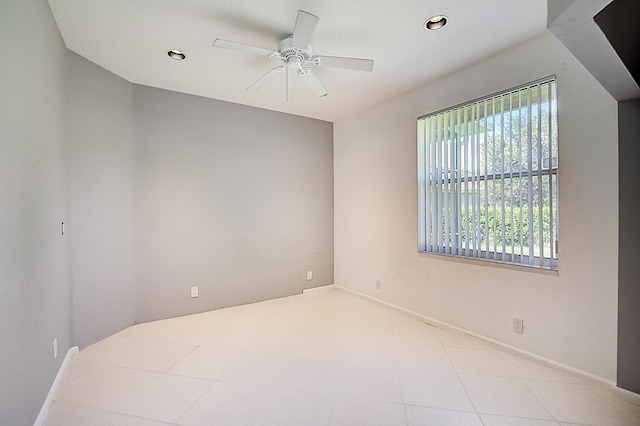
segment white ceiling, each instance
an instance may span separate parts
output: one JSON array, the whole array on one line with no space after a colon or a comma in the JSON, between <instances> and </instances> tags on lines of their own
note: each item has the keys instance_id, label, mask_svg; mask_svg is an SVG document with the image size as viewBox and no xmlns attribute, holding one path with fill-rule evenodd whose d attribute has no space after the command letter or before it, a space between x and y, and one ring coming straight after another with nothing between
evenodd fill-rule
<instances>
[{"instance_id":1,"label":"white ceiling","mask_svg":"<svg viewBox=\"0 0 640 426\"><path fill-rule=\"evenodd\" d=\"M133 83L145 85L330 121L337 121L536 36L546 29L546 0L186 0L49 0L57 23L68 48ZM217 37L276 50L279 41L293 31L298 10L304 10L319 16L320 20L311 42L315 54L367 58L376 61L372 73L330 68L314 68L330 94L322 98L315 97L295 75L291 75L289 102L285 102L285 78L280 75L258 92L246 92L246 88L271 68L278 65L278 61L237 51L213 48L212 43ZM449 24L440 31L425 31L422 25L430 16L443 14L449 16ZM189 56L183 61L172 60L165 53L168 49L180 49Z\"/></svg>"}]
</instances>

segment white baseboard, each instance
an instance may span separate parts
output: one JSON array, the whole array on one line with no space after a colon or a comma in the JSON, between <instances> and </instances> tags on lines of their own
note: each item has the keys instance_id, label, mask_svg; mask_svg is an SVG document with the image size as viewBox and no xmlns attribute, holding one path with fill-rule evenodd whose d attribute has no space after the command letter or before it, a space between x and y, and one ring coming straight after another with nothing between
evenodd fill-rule
<instances>
[{"instance_id":1,"label":"white baseboard","mask_svg":"<svg viewBox=\"0 0 640 426\"><path fill-rule=\"evenodd\" d=\"M303 290L303 294L305 294L316 291L321 290L327 289L335 287L335 285L333 284L329 284L331 285L328 285L317 287L306 289Z\"/></svg>"},{"instance_id":2,"label":"white baseboard","mask_svg":"<svg viewBox=\"0 0 640 426\"><path fill-rule=\"evenodd\" d=\"M490 338L467 330L426 316L376 298L339 285L334 285L335 288L344 291L372 300L414 317L433 325L437 325L443 328L457 331L485 341L516 353L527 358L553 366L557 368L580 376L611 388L615 388L615 382L596 375L570 366L535 354Z\"/></svg>"},{"instance_id":3,"label":"white baseboard","mask_svg":"<svg viewBox=\"0 0 640 426\"><path fill-rule=\"evenodd\" d=\"M640 394L635 393L625 389L615 386L613 389L613 394L617 397L633 404L640 407Z\"/></svg>"},{"instance_id":4,"label":"white baseboard","mask_svg":"<svg viewBox=\"0 0 640 426\"><path fill-rule=\"evenodd\" d=\"M34 426L40 426L42 425L47 414L49 408L51 404L53 396L58 386L62 376L66 368L71 357L79 352L78 346L74 346L69 349L59 369L57 374L37 417L34 423Z\"/></svg>"}]
</instances>

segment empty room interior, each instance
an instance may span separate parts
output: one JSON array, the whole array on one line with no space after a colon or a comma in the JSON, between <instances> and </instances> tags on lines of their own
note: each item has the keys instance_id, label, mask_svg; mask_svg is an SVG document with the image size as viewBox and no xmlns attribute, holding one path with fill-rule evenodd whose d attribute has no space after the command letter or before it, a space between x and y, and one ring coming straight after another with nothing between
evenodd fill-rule
<instances>
[{"instance_id":1,"label":"empty room interior","mask_svg":"<svg viewBox=\"0 0 640 426\"><path fill-rule=\"evenodd\" d=\"M1 0L0 36L3 46L0 85L0 425L8 425L584 425L640 425L640 70L640 3L634 0L422 0L390 1L59 0Z\"/></svg>"}]
</instances>

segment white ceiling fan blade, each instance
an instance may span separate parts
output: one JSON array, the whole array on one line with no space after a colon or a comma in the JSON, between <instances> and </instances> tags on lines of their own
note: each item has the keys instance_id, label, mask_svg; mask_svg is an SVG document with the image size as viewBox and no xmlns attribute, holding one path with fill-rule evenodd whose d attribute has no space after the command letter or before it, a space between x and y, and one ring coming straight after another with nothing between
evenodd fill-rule
<instances>
[{"instance_id":1,"label":"white ceiling fan blade","mask_svg":"<svg viewBox=\"0 0 640 426\"><path fill-rule=\"evenodd\" d=\"M275 67L261 77L246 89L248 91L256 91L263 87L270 81L278 74L284 71L285 65Z\"/></svg>"},{"instance_id":2,"label":"white ceiling fan blade","mask_svg":"<svg viewBox=\"0 0 640 426\"><path fill-rule=\"evenodd\" d=\"M311 70L307 69L302 69L297 72L313 93L315 95L319 97L323 97L328 94L327 90L317 77Z\"/></svg>"},{"instance_id":3,"label":"white ceiling fan blade","mask_svg":"<svg viewBox=\"0 0 640 426\"><path fill-rule=\"evenodd\" d=\"M234 50L242 51L268 57L276 52L272 50L259 47L236 42L231 41L223 39L217 39L213 42L213 46L216 47Z\"/></svg>"},{"instance_id":4,"label":"white ceiling fan blade","mask_svg":"<svg viewBox=\"0 0 640 426\"><path fill-rule=\"evenodd\" d=\"M307 12L299 10L296 21L292 38L292 46L305 50L306 49L314 32L319 20L318 17Z\"/></svg>"},{"instance_id":5,"label":"white ceiling fan blade","mask_svg":"<svg viewBox=\"0 0 640 426\"><path fill-rule=\"evenodd\" d=\"M345 57L325 56L315 56L311 59L319 58L319 66L328 67L347 69L361 71L365 71L369 72L373 70L374 61L369 59L349 58Z\"/></svg>"}]
</instances>

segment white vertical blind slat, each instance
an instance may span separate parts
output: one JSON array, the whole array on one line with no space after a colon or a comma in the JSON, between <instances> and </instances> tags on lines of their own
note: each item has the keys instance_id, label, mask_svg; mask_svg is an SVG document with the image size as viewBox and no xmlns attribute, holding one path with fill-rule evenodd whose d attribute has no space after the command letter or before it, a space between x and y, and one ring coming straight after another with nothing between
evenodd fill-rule
<instances>
[{"instance_id":1,"label":"white vertical blind slat","mask_svg":"<svg viewBox=\"0 0 640 426\"><path fill-rule=\"evenodd\" d=\"M555 245L558 230L557 199L557 112L555 80L548 80L517 89L418 119L418 159L419 187L418 202L419 208L418 247L422 251L524 264L557 269L557 255Z\"/></svg>"},{"instance_id":2,"label":"white vertical blind slat","mask_svg":"<svg viewBox=\"0 0 640 426\"><path fill-rule=\"evenodd\" d=\"M513 142L512 137L513 127L512 129L513 121L513 111L514 113L513 98L516 93L509 93L509 114L508 126L509 156L509 192L510 220L510 228L511 232L509 241L510 251L510 261L513 261L515 252L514 249L515 245L514 236L514 231L515 227L514 222L514 213L513 174Z\"/></svg>"},{"instance_id":3,"label":"white vertical blind slat","mask_svg":"<svg viewBox=\"0 0 640 426\"><path fill-rule=\"evenodd\" d=\"M519 116L518 123L518 153L519 193L519 210L520 224L524 223L523 213L522 192L523 183L522 174L522 167L523 163L522 156L522 142L523 136L522 119L523 115L522 108L522 94L523 90L520 90L518 96L518 112ZM520 263L524 263L524 253L523 249L524 233L524 228L521 224L519 237L520 243Z\"/></svg>"},{"instance_id":4,"label":"white vertical blind slat","mask_svg":"<svg viewBox=\"0 0 640 426\"><path fill-rule=\"evenodd\" d=\"M553 172L552 174L554 154L553 147L554 133L552 109L554 108L555 90L555 83L551 82L549 84L549 110L548 114L549 132L548 136L549 144L549 194L550 216L550 258L552 261L555 257L554 223L554 214L553 210L554 206L553 187Z\"/></svg>"},{"instance_id":5,"label":"white vertical blind slat","mask_svg":"<svg viewBox=\"0 0 640 426\"><path fill-rule=\"evenodd\" d=\"M497 156L496 129L496 99L494 96L493 100L492 113L492 162L491 166L493 178L491 182L491 189L493 213L494 218L493 223L493 258L496 259L497 257L497 245L498 241L497 234L497 226L495 216L497 209L497 201L495 197L496 176L496 172L495 168L497 160Z\"/></svg>"},{"instance_id":6,"label":"white vertical blind slat","mask_svg":"<svg viewBox=\"0 0 640 426\"><path fill-rule=\"evenodd\" d=\"M501 259L504 259L504 254L506 250L505 229L505 205L506 207L505 198L505 163L504 159L505 143L505 125L504 112L505 96L500 96L500 134L501 132L500 143L499 160L501 167L500 192L501 206L501 237L502 235Z\"/></svg>"},{"instance_id":7,"label":"white vertical blind slat","mask_svg":"<svg viewBox=\"0 0 640 426\"><path fill-rule=\"evenodd\" d=\"M443 175L443 194L444 200L443 204L444 226L444 252L450 255L450 237L451 237L449 215L450 202L449 185L450 170L449 161L450 146L447 133L447 128L449 120L449 113L445 113L443 117L443 161L442 165Z\"/></svg>"},{"instance_id":8,"label":"white vertical blind slat","mask_svg":"<svg viewBox=\"0 0 640 426\"><path fill-rule=\"evenodd\" d=\"M437 217L435 207L438 201L438 197L436 191L435 177L436 161L436 133L437 117L430 117L429 120L429 200L429 216L428 221L431 232L429 251L433 252L435 244L437 243L437 228L434 221Z\"/></svg>"},{"instance_id":9,"label":"white vertical blind slat","mask_svg":"<svg viewBox=\"0 0 640 426\"><path fill-rule=\"evenodd\" d=\"M539 256L542 260L544 257L544 244L543 221L543 184L542 177L543 173L542 148L542 92L542 85L538 85L537 91L538 93L537 113L538 119L537 125L538 129L537 152L538 150L538 186L537 190L538 200L538 213L539 237L538 244L540 252Z\"/></svg>"},{"instance_id":10,"label":"white vertical blind slat","mask_svg":"<svg viewBox=\"0 0 640 426\"><path fill-rule=\"evenodd\" d=\"M464 175L464 171L466 162L466 157L464 147L466 145L468 136L467 121L467 113L466 108L458 108L458 119L460 131L460 137L458 145L459 159L457 166L458 179L457 183L459 190L459 203L461 215L460 220L460 227L458 237L458 245L461 255L464 248L462 238L462 222L465 222L465 228L466 226L467 202L465 193L466 191L463 192L463 184L462 179Z\"/></svg>"},{"instance_id":11,"label":"white vertical blind slat","mask_svg":"<svg viewBox=\"0 0 640 426\"><path fill-rule=\"evenodd\" d=\"M527 122L527 139L528 161L528 204L528 218L529 240L528 261L529 265L533 265L534 248L533 235L534 220L533 219L533 191L532 166L533 162L532 143L533 138L532 133L532 95L531 90L528 91L527 110L528 119Z\"/></svg>"},{"instance_id":12,"label":"white vertical blind slat","mask_svg":"<svg viewBox=\"0 0 640 426\"><path fill-rule=\"evenodd\" d=\"M485 203L484 207L485 217L485 240L486 244L485 251L485 258L488 259L490 250L489 237L489 201L488 178L488 145L489 117L488 106L489 102L488 99L485 103L485 121L484 144L484 173Z\"/></svg>"},{"instance_id":13,"label":"white vertical blind slat","mask_svg":"<svg viewBox=\"0 0 640 426\"><path fill-rule=\"evenodd\" d=\"M428 149L430 145L428 139L428 127L430 120L422 120L418 122L418 171L420 178L420 182L423 182L425 188L419 188L419 222L418 226L419 238L419 246L420 250L425 250L429 246L430 236L428 231L429 225L427 215L427 204L430 200L428 193L430 186L427 173L429 162Z\"/></svg>"}]
</instances>

